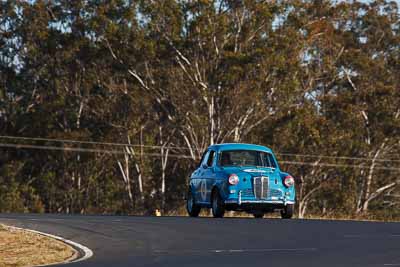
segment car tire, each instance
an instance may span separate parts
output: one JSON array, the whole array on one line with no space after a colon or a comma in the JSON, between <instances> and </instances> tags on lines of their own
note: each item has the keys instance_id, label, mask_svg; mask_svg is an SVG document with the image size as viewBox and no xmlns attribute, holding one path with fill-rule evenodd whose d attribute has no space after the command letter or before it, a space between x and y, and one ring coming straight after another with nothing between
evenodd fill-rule
<instances>
[{"instance_id":1,"label":"car tire","mask_svg":"<svg viewBox=\"0 0 400 267\"><path fill-rule=\"evenodd\" d=\"M288 204L284 207L285 208L281 210L281 215L282 219L291 219L293 217L294 209L294 204Z\"/></svg>"},{"instance_id":2,"label":"car tire","mask_svg":"<svg viewBox=\"0 0 400 267\"><path fill-rule=\"evenodd\" d=\"M225 211L225 207L221 197L218 191L219 190L213 190L212 197L212 213L214 218L222 218L224 215Z\"/></svg>"},{"instance_id":3,"label":"car tire","mask_svg":"<svg viewBox=\"0 0 400 267\"><path fill-rule=\"evenodd\" d=\"M198 217L201 210L201 207L195 203L195 200L191 191L192 190L189 190L187 198L187 206L186 204L187 211L190 217Z\"/></svg>"},{"instance_id":4,"label":"car tire","mask_svg":"<svg viewBox=\"0 0 400 267\"><path fill-rule=\"evenodd\" d=\"M264 217L264 213L253 213L254 218L260 219Z\"/></svg>"}]
</instances>

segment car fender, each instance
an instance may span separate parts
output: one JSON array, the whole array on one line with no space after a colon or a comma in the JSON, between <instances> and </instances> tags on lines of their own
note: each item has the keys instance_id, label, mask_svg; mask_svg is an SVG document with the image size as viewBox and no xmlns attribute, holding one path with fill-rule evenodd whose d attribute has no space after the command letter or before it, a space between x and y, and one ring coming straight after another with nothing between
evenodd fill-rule
<instances>
[{"instance_id":1,"label":"car fender","mask_svg":"<svg viewBox=\"0 0 400 267\"><path fill-rule=\"evenodd\" d=\"M290 174L286 172L282 172L281 170L280 174L281 180L282 178L282 182L283 184L283 179L287 176L292 176L295 180L295 185L289 189L291 194L290 200L293 201L297 200L296 199L296 186L298 183L298 179L297 179Z\"/></svg>"},{"instance_id":2,"label":"car fender","mask_svg":"<svg viewBox=\"0 0 400 267\"><path fill-rule=\"evenodd\" d=\"M211 195L214 190L218 190L218 194L219 193L221 198L224 199L228 198L227 197L227 183L226 179L225 179L221 177L221 178L215 180L213 183L211 190Z\"/></svg>"},{"instance_id":3,"label":"car fender","mask_svg":"<svg viewBox=\"0 0 400 267\"><path fill-rule=\"evenodd\" d=\"M187 193L189 193L189 192L193 194L194 192L195 194L194 188L191 183L190 185L189 183Z\"/></svg>"},{"instance_id":4,"label":"car fender","mask_svg":"<svg viewBox=\"0 0 400 267\"><path fill-rule=\"evenodd\" d=\"M187 193L191 192L195 197L196 193L196 188L195 179L190 179L188 187L188 189Z\"/></svg>"}]
</instances>

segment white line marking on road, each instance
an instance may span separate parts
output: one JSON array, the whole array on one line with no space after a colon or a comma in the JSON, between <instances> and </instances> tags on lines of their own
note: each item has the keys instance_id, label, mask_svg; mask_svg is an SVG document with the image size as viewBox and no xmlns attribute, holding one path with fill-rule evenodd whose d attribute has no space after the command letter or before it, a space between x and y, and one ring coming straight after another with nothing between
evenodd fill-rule
<instances>
[{"instance_id":1,"label":"white line marking on road","mask_svg":"<svg viewBox=\"0 0 400 267\"><path fill-rule=\"evenodd\" d=\"M229 250L230 253L245 252L244 250Z\"/></svg>"},{"instance_id":2,"label":"white line marking on road","mask_svg":"<svg viewBox=\"0 0 400 267\"><path fill-rule=\"evenodd\" d=\"M66 239L62 237L42 232L30 229L23 228L12 226L8 226L8 227L24 231L26 231L34 233L52 238L60 241L70 245L71 246L76 250L79 250L82 254L83 252L83 256L75 259L71 261L67 261L63 263L71 263L78 262L89 259L89 258L93 256L93 251L87 247L85 246L70 240ZM44 265L47 266L54 265L56 264L51 264L49 265ZM61 263L56 263L59 264Z\"/></svg>"},{"instance_id":3,"label":"white line marking on road","mask_svg":"<svg viewBox=\"0 0 400 267\"><path fill-rule=\"evenodd\" d=\"M314 251L318 249L314 248L264 248L266 249L260 248L262 249L236 249L224 250L220 250L221 252L236 253L257 252L288 252L307 251Z\"/></svg>"},{"instance_id":4,"label":"white line marking on road","mask_svg":"<svg viewBox=\"0 0 400 267\"><path fill-rule=\"evenodd\" d=\"M315 251L318 249L316 248L262 248L260 249L229 249L207 250L155 250L152 252L157 253L167 254L170 253L250 253L271 252L292 252L311 251Z\"/></svg>"},{"instance_id":5,"label":"white line marking on road","mask_svg":"<svg viewBox=\"0 0 400 267\"><path fill-rule=\"evenodd\" d=\"M400 266L400 263L387 263L389 264L384 264L384 266Z\"/></svg>"}]
</instances>

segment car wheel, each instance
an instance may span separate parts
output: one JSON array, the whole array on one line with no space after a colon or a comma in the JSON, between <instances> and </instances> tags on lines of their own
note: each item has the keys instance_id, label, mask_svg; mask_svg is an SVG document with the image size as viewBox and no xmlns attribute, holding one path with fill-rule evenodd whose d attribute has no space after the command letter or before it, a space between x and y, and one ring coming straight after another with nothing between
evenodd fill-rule
<instances>
[{"instance_id":1,"label":"car wheel","mask_svg":"<svg viewBox=\"0 0 400 267\"><path fill-rule=\"evenodd\" d=\"M198 217L199 214L201 210L201 207L195 203L195 201L192 193L189 189L187 200L187 206L186 204L187 211L190 217Z\"/></svg>"},{"instance_id":2,"label":"car wheel","mask_svg":"<svg viewBox=\"0 0 400 267\"><path fill-rule=\"evenodd\" d=\"M260 219L264 217L264 213L253 213L253 216L258 219Z\"/></svg>"},{"instance_id":3,"label":"car wheel","mask_svg":"<svg viewBox=\"0 0 400 267\"><path fill-rule=\"evenodd\" d=\"M284 207L285 208L281 210L281 217L284 219L291 219L293 217L294 209L294 204L288 204Z\"/></svg>"},{"instance_id":4,"label":"car wheel","mask_svg":"<svg viewBox=\"0 0 400 267\"><path fill-rule=\"evenodd\" d=\"M212 213L214 218L222 218L224 215L225 211L225 207L223 202L218 191L219 190L214 190L212 196Z\"/></svg>"}]
</instances>

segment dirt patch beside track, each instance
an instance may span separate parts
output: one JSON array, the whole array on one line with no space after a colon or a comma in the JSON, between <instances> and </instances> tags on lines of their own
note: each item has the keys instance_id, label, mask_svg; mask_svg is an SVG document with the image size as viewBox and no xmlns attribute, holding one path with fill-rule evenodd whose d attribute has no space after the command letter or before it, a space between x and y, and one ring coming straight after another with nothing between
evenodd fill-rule
<instances>
[{"instance_id":1,"label":"dirt patch beside track","mask_svg":"<svg viewBox=\"0 0 400 267\"><path fill-rule=\"evenodd\" d=\"M19 267L22 266L31 266L52 264L59 263L74 259L77 255L77 253L74 249L62 242L42 235L18 229L0 224L0 267L7 266Z\"/></svg>"}]
</instances>

